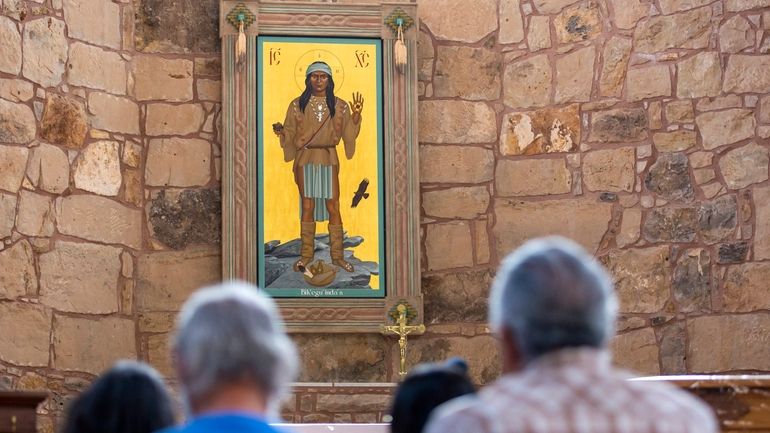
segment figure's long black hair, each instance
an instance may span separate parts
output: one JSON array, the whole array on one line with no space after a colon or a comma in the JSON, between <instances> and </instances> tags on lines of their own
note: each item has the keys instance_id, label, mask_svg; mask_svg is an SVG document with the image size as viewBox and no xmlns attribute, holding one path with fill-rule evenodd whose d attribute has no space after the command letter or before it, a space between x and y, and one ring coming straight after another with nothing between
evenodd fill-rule
<instances>
[{"instance_id":1,"label":"figure's long black hair","mask_svg":"<svg viewBox=\"0 0 770 433\"><path fill-rule=\"evenodd\" d=\"M333 78L329 75L328 84L326 90L326 103L330 113L330 117L334 117L335 113L336 99L334 95L334 83ZM312 87L310 83L310 73L306 77L305 83L306 87L299 99L300 108L303 114L312 94ZM320 64L324 62L316 62Z\"/></svg>"}]
</instances>

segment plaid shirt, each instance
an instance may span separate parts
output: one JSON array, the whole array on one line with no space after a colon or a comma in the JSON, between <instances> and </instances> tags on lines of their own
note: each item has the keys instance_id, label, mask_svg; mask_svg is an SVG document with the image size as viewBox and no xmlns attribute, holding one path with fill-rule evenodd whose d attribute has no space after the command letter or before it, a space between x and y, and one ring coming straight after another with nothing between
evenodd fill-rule
<instances>
[{"instance_id":1,"label":"plaid shirt","mask_svg":"<svg viewBox=\"0 0 770 433\"><path fill-rule=\"evenodd\" d=\"M427 433L606 433L718 433L717 422L710 408L693 396L668 384L626 380L630 375L611 366L609 354L604 351L582 348L567 349L540 357L519 374L508 374L486 387L476 396L465 396L440 406L426 428Z\"/></svg>"}]
</instances>

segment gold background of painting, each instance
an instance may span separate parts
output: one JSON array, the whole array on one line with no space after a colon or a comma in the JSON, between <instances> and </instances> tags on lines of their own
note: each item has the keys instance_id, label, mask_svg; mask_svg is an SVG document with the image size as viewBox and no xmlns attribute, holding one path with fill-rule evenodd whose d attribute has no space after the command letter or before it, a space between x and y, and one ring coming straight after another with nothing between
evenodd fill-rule
<instances>
[{"instance_id":1,"label":"gold background of painting","mask_svg":"<svg viewBox=\"0 0 770 433\"><path fill-rule=\"evenodd\" d=\"M334 71L341 68L345 79L340 87L335 79L335 95L347 102L351 102L353 92L360 92L364 99L361 130L356 143L356 152L351 160L346 159L342 140L336 149L340 163L340 204L344 230L348 236L362 236L364 240L362 244L352 249L356 257L363 261L373 261L382 266L379 255L380 247L379 228L380 222L379 201L377 108L380 103L377 92L377 56L375 43L365 44L265 41L263 45L262 71L263 75L263 123L259 129L266 132L263 138L263 189L264 197L263 218L265 242L276 240L287 242L299 237L299 197L292 170L293 161L284 162L283 155L278 139L272 132L272 124L276 122L285 123L286 110L290 102L301 94L298 82L310 62L319 60L328 62ZM362 199L356 208L351 208L352 198L363 178L369 179L369 199ZM328 233L327 222L318 222L316 228L316 234ZM379 289L379 276L373 275L369 286L373 289ZM368 55L362 68L357 58L364 50ZM271 50L276 52L280 48L280 55L270 63Z\"/></svg>"}]
</instances>

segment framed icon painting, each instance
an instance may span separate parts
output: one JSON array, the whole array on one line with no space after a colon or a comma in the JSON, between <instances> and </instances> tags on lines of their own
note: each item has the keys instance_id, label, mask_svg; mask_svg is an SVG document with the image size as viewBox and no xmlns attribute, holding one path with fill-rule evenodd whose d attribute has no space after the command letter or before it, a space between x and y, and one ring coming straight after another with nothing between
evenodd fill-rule
<instances>
[{"instance_id":1,"label":"framed icon painting","mask_svg":"<svg viewBox=\"0 0 770 433\"><path fill-rule=\"evenodd\" d=\"M258 38L257 100L258 144L258 245L264 246L259 251L258 284L274 297L383 297L385 292L384 210L383 187L381 40L366 38L340 38L265 36ZM312 82L319 74L324 83Z\"/></svg>"}]
</instances>

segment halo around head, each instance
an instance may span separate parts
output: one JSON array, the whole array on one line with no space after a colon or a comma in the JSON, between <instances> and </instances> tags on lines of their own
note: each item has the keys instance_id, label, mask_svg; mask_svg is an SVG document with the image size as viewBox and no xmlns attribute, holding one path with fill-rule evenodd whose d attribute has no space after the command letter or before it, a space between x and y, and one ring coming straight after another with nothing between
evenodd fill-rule
<instances>
[{"instance_id":1,"label":"halo around head","mask_svg":"<svg viewBox=\"0 0 770 433\"><path fill-rule=\"evenodd\" d=\"M294 76L297 89L301 92L305 90L305 81L306 77L309 72L310 66L317 62L322 62L329 66L335 85L334 94L339 94L345 81L345 72L344 67L339 57L330 51L323 49L313 49L307 51L298 58L294 68Z\"/></svg>"}]
</instances>

